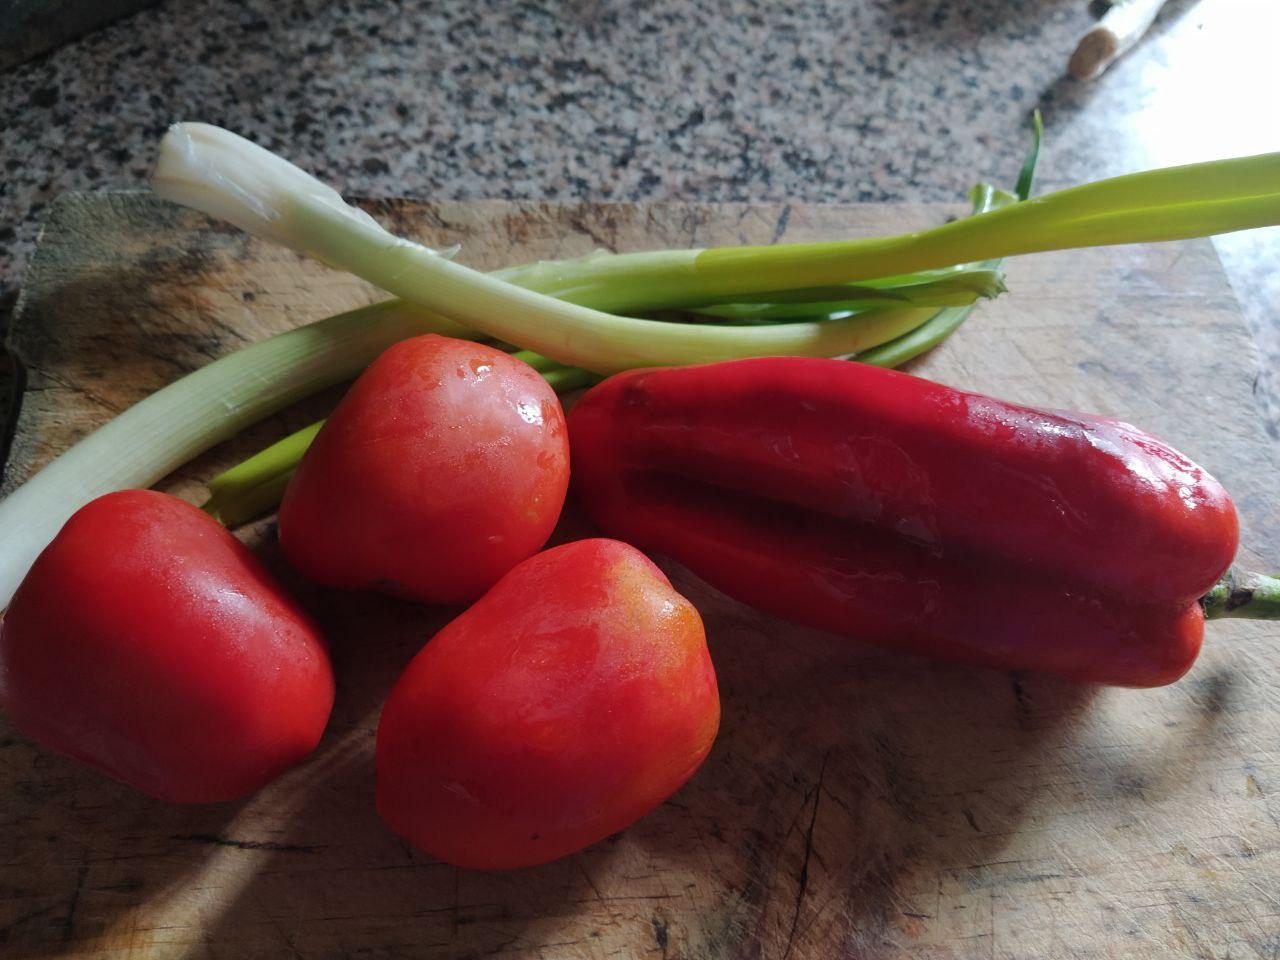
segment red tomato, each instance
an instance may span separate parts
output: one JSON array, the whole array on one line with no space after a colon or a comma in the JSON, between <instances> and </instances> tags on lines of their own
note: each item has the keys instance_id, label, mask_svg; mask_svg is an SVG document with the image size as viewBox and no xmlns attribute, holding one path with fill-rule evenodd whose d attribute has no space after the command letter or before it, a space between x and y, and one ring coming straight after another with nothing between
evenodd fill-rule
<instances>
[{"instance_id":1,"label":"red tomato","mask_svg":"<svg viewBox=\"0 0 1280 960\"><path fill-rule=\"evenodd\" d=\"M700 618L692 605L674 590L659 569L634 548L615 540L591 539L560 546L525 561L431 640L407 667L384 706L377 735L377 804L382 818L415 847L463 867L499 869L532 865L561 857L608 836L645 815L679 788L706 758L719 724L718 692Z\"/></svg>"},{"instance_id":2,"label":"red tomato","mask_svg":"<svg viewBox=\"0 0 1280 960\"><path fill-rule=\"evenodd\" d=\"M331 587L376 590L424 602L457 603L473 600L546 542L557 522L567 489L569 453L563 412L554 392L530 366L494 348L429 334L401 342L384 352L354 384L307 452L286 492L279 516L280 539L286 556L304 575Z\"/></svg>"},{"instance_id":3,"label":"red tomato","mask_svg":"<svg viewBox=\"0 0 1280 960\"><path fill-rule=\"evenodd\" d=\"M75 513L35 563L14 596L0 631L0 702L15 725L33 739L164 801L221 802L251 793L306 756L318 743L333 704L334 682L325 646L315 627L246 548L215 521L186 502L158 492L133 490L101 496Z\"/></svg>"}]
</instances>

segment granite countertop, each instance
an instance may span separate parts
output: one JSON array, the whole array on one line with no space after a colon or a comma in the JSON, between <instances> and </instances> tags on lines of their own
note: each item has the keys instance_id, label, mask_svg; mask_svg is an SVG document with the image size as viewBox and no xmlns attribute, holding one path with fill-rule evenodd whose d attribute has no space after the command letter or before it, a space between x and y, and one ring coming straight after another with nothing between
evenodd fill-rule
<instances>
[{"instance_id":1,"label":"granite countertop","mask_svg":"<svg viewBox=\"0 0 1280 960\"><path fill-rule=\"evenodd\" d=\"M1065 60L1091 19L1083 0L799 0L795 3L584 0L572 2L380 2L376 0L169 0L0 76L0 99L9 113L0 129L0 292L16 289L48 202L63 190L142 187L158 137L172 120L199 119L227 126L299 161L346 193L370 196L635 200L953 201L977 179L1011 182L1026 146L1029 110L1043 108L1047 138L1039 182L1043 190L1155 165L1280 149L1269 41L1280 35L1280 8L1271 0L1171 0L1147 41L1095 84L1064 79ZM1220 239L1219 249L1267 358L1263 393L1275 398L1280 341L1280 229Z\"/></svg>"}]
</instances>

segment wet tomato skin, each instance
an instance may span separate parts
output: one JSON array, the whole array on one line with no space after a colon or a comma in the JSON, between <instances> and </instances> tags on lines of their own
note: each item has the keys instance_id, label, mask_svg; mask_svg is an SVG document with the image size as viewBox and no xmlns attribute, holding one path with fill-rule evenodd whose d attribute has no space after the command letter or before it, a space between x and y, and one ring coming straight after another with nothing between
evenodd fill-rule
<instances>
[{"instance_id":1,"label":"wet tomato skin","mask_svg":"<svg viewBox=\"0 0 1280 960\"><path fill-rule=\"evenodd\" d=\"M161 492L130 490L101 496L76 512L35 562L6 612L0 637L0 702L11 721L26 735L161 800L186 803L226 801L252 793L310 753L321 737L333 703L334 681L325 646L317 628L252 554L224 528L192 505Z\"/></svg>"},{"instance_id":2,"label":"wet tomato skin","mask_svg":"<svg viewBox=\"0 0 1280 960\"><path fill-rule=\"evenodd\" d=\"M279 515L280 542L289 561L306 576L329 587L375 590L427 603L463 603L474 599L546 542L558 520L568 484L569 451L563 411L553 390L530 366L493 347L429 334L401 342L384 352L359 378L317 436L287 490Z\"/></svg>"},{"instance_id":3,"label":"wet tomato skin","mask_svg":"<svg viewBox=\"0 0 1280 960\"><path fill-rule=\"evenodd\" d=\"M639 551L615 540L592 539L559 546L525 561L431 640L407 667L384 706L377 737L377 802L382 818L413 845L454 865L487 869L515 868L554 860L606 837L645 815L679 788L706 758L719 724L719 694L697 611Z\"/></svg>"}]
</instances>

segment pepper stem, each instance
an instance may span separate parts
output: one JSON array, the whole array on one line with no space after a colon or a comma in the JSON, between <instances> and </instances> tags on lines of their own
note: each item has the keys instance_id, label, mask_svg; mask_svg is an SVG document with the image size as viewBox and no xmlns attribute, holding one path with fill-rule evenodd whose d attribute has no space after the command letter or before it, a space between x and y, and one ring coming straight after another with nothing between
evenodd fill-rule
<instances>
[{"instance_id":1,"label":"pepper stem","mask_svg":"<svg viewBox=\"0 0 1280 960\"><path fill-rule=\"evenodd\" d=\"M1223 577L1200 601L1207 619L1237 618L1263 620L1280 620L1280 579L1266 575L1245 571L1232 567Z\"/></svg>"}]
</instances>

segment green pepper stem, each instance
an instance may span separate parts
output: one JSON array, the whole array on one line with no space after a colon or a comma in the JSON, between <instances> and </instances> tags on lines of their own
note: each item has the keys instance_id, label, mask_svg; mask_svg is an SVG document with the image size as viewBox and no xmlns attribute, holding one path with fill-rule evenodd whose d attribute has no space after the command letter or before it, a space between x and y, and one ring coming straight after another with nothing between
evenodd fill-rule
<instances>
[{"instance_id":1,"label":"green pepper stem","mask_svg":"<svg viewBox=\"0 0 1280 960\"><path fill-rule=\"evenodd\" d=\"M1233 618L1263 620L1280 620L1280 579L1266 575L1245 571L1232 567L1224 576L1200 601L1207 619Z\"/></svg>"}]
</instances>

